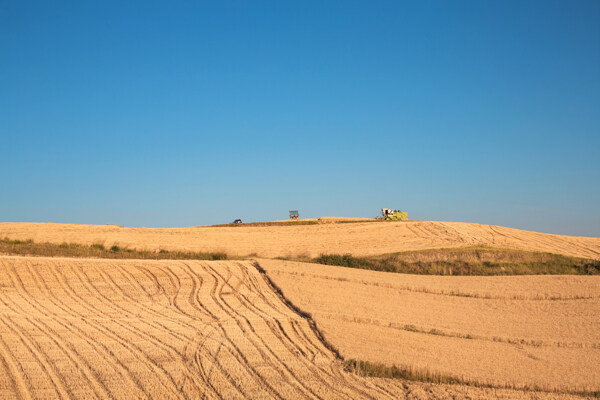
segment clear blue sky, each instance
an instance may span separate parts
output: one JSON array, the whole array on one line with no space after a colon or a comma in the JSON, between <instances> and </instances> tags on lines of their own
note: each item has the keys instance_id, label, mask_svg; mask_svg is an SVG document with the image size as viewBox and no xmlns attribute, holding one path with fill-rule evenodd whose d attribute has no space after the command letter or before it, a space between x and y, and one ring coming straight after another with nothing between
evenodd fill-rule
<instances>
[{"instance_id":1,"label":"clear blue sky","mask_svg":"<svg viewBox=\"0 0 600 400\"><path fill-rule=\"evenodd\" d=\"M250 221L287 218L288 209L299 209L302 216L376 216L381 207L402 208L414 219L480 222L554 233L600 236L600 1L479 1L449 2L195 1L186 2L108 1L1 1L0 9L0 221L45 221L140 226L185 226L228 222L238 217Z\"/></svg>"}]
</instances>

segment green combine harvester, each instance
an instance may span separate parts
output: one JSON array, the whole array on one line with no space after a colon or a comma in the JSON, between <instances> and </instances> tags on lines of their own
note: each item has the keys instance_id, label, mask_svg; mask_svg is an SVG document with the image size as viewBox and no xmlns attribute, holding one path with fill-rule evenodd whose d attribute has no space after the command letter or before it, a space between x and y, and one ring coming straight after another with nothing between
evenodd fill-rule
<instances>
[{"instance_id":1,"label":"green combine harvester","mask_svg":"<svg viewBox=\"0 0 600 400\"><path fill-rule=\"evenodd\" d=\"M400 210L398 210L382 208L382 219L390 221L403 221L408 219L408 215L407 212L403 212Z\"/></svg>"}]
</instances>

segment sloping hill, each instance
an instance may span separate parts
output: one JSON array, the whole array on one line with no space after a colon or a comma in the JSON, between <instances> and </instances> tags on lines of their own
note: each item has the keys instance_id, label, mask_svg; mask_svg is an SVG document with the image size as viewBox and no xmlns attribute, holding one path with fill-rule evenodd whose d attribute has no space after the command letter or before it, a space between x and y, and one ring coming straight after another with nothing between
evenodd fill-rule
<instances>
[{"instance_id":1,"label":"sloping hill","mask_svg":"<svg viewBox=\"0 0 600 400\"><path fill-rule=\"evenodd\" d=\"M548 252L587 258L600 258L600 238L578 237L540 233L489 225L449 222L412 221L395 223L385 222L364 222L336 224L260 226L213 227L168 228L123 228L112 225L85 225L42 223L0 223L0 237L9 237L13 239L32 239L38 242L50 242L54 243L71 242L90 244L99 243L109 246L115 244L132 248L155 250L222 251L232 255L246 256L251 254L267 258L305 256L315 257L322 253L350 253L356 256L375 255L410 250L463 247L481 245L503 248Z\"/></svg>"}]
</instances>

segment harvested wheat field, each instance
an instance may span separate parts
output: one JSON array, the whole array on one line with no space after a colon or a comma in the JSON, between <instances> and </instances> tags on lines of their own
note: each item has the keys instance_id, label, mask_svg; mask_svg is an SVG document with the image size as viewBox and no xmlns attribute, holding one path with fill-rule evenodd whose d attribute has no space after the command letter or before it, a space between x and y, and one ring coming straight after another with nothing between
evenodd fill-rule
<instances>
[{"instance_id":1,"label":"harvested wheat field","mask_svg":"<svg viewBox=\"0 0 600 400\"><path fill-rule=\"evenodd\" d=\"M289 224L270 226L201 227L179 228L124 228L113 225L88 225L41 223L0 223L0 236L15 239L32 239L36 242L47 242L54 243L73 242L87 244L99 243L109 247L115 244L124 247L151 250L173 250L219 252L241 256L254 255L267 258L304 256L315 257L322 253L349 253L355 256L375 255L410 250L462 247L481 245L503 248L548 252L587 258L600 258L600 238L580 237L546 234L502 227L469 223L416 221L395 223L389 222L326 223L309 225Z\"/></svg>"},{"instance_id":2,"label":"harvested wheat field","mask_svg":"<svg viewBox=\"0 0 600 400\"><path fill-rule=\"evenodd\" d=\"M557 394L450 385L441 385L362 377L344 370L342 362L322 339L312 320L298 313L251 262L232 262L105 260L1 256L0 261L0 399L100 398L107 399L156 398L276 399L441 398L557 398Z\"/></svg>"},{"instance_id":3,"label":"harvested wheat field","mask_svg":"<svg viewBox=\"0 0 600 400\"><path fill-rule=\"evenodd\" d=\"M489 277L425 276L379 272L277 260L260 260L260 264L274 282L294 304L311 314L326 339L336 345L344 358L396 365L435 375L455 377L462 381L489 385L564 391L600 391L600 276L501 276Z\"/></svg>"},{"instance_id":4,"label":"harvested wheat field","mask_svg":"<svg viewBox=\"0 0 600 400\"><path fill-rule=\"evenodd\" d=\"M165 398L170 397L193 398L248 398L361 397L372 391L375 396L388 394L373 385L365 385L352 375L342 373L333 353L325 348L306 320L289 309L250 263L169 262L110 262L98 260L36 259L2 258L0 262L1 319L0 323L3 397L38 397Z\"/></svg>"},{"instance_id":5,"label":"harvested wheat field","mask_svg":"<svg viewBox=\"0 0 600 400\"><path fill-rule=\"evenodd\" d=\"M552 252L571 256L599 258L600 239L542 234L486 225L432 222L395 223L324 220L317 223L154 229L83 225L0 223L0 238L34 239L14 246L39 246L41 253L62 250L71 258L0 255L0 398L277 398L281 399L312 398L563 398L600 392L600 276L567 275L543 276L433 276L390 273L271 259L252 261L149 260L139 257L175 257L179 255L158 250L222 252L232 255L258 254L271 256L316 255L323 253L379 254L410 249L461 248L459 253L418 252L405 255L423 261L451 256L465 261L474 245ZM399 367L401 379L387 379L381 368ZM546 256L499 252L501 256L540 260ZM139 259L84 258L93 249L102 257L122 257ZM96 247L55 246L63 243L98 244ZM147 253L126 251L122 248L151 250ZM7 239L5 248L11 251L11 241ZM115 253L108 247L119 245Z\"/></svg>"}]
</instances>

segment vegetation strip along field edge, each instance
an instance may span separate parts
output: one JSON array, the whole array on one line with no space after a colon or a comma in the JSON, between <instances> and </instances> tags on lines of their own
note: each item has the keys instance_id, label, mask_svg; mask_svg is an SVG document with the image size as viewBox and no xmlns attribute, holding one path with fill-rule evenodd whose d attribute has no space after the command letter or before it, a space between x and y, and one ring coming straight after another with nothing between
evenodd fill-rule
<instances>
[{"instance_id":1,"label":"vegetation strip along field edge","mask_svg":"<svg viewBox=\"0 0 600 400\"><path fill-rule=\"evenodd\" d=\"M416 369L411 367L394 365L388 366L381 363L352 359L347 359L344 364L347 371L353 372L361 376L424 382L436 384L451 384L471 386L481 388L504 389L508 389L532 392L542 392L568 394L586 397L600 398L600 391L574 390L550 389L536 385L519 385L507 384L503 385L484 383L455 376L438 373L422 369Z\"/></svg>"},{"instance_id":2,"label":"vegetation strip along field edge","mask_svg":"<svg viewBox=\"0 0 600 400\"><path fill-rule=\"evenodd\" d=\"M97 258L118 259L141 259L164 260L216 260L239 259L222 252L201 252L179 251L171 251L163 249L155 251L132 249L122 246L114 245L109 248L100 243L88 245L75 243L65 243L60 244L48 243L39 243L35 242L31 239L23 240L14 240L6 237L0 240L0 254L55 257Z\"/></svg>"},{"instance_id":3,"label":"vegetation strip along field edge","mask_svg":"<svg viewBox=\"0 0 600 400\"><path fill-rule=\"evenodd\" d=\"M478 276L517 275L596 275L600 274L600 260L572 257L558 254L476 246L478 247L419 250L365 257L356 257L350 254L323 254L315 258L302 257L298 258L279 258L295 261L307 262L352 268L388 272L424 275ZM89 245L64 242L60 244L35 242L31 239L23 240L6 238L0 239L0 254L60 257L75 257L123 259L186 260L216 260L241 259L256 256L252 254L245 257L231 256L224 252L207 252L177 251L162 249L156 251L132 249L114 244L108 249L102 242Z\"/></svg>"},{"instance_id":4,"label":"vegetation strip along field edge","mask_svg":"<svg viewBox=\"0 0 600 400\"><path fill-rule=\"evenodd\" d=\"M515 275L596 275L600 274L600 260L596 260L566 256L558 254L507 249L499 249L488 247L479 246L475 247L412 251L365 257L356 257L350 254L322 254L318 257L310 259L296 259L302 261L328 265L387 272L429 275L478 276Z\"/></svg>"}]
</instances>

